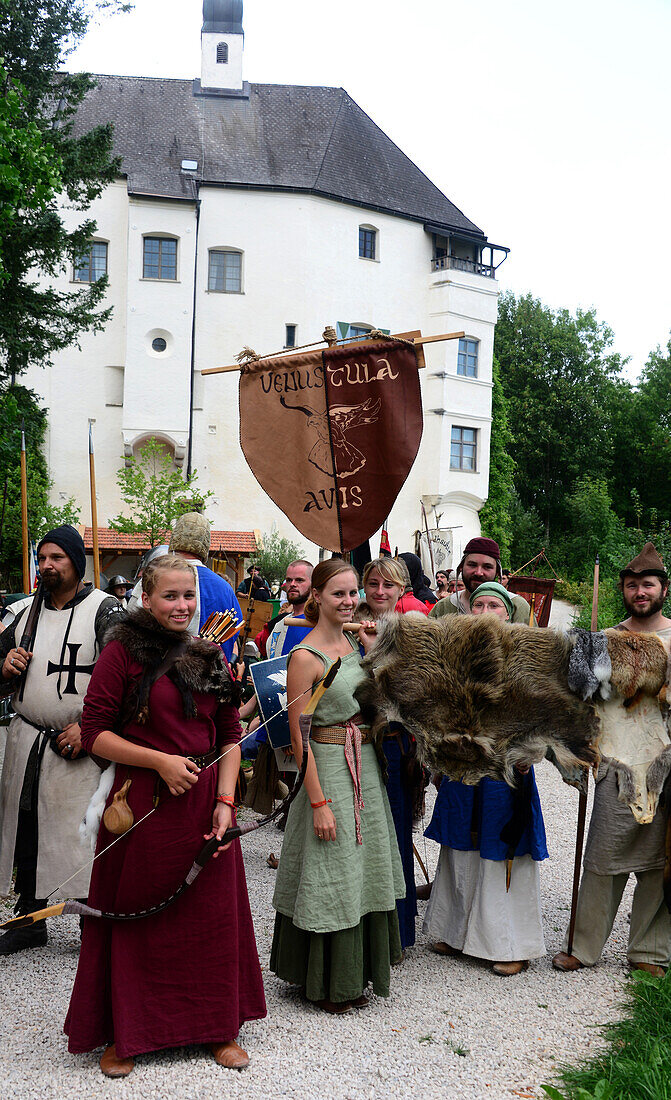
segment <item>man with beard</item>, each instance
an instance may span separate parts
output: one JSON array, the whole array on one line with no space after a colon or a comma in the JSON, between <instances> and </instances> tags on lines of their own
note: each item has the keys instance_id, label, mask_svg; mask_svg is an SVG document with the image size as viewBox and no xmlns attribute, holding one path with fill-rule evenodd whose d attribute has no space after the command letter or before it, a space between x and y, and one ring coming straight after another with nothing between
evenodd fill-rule
<instances>
[{"instance_id":1,"label":"man with beard","mask_svg":"<svg viewBox=\"0 0 671 1100\"><path fill-rule=\"evenodd\" d=\"M601 764L597 776L593 808L583 864L583 873L578 899L572 954L567 954L568 934L552 962L555 969L570 972L596 963L610 934L629 875L635 873L636 881L632 902L627 955L631 967L662 977L671 957L671 920L663 895L667 811L661 798L651 824L639 824L627 804L619 799L615 765L606 762ZM670 586L663 562L651 542L620 572L620 586L627 617L617 628L635 633L653 632L663 639L671 639L671 620L661 613ZM644 744L638 759L646 760Z\"/></svg>"},{"instance_id":2,"label":"man with beard","mask_svg":"<svg viewBox=\"0 0 671 1100\"><path fill-rule=\"evenodd\" d=\"M453 614L470 614L470 596L481 583L501 580L501 566L499 545L494 540L484 537L477 537L469 541L456 571L456 580L461 575L465 588L460 592L455 592L437 602L429 613L430 618ZM513 606L512 622L529 625L531 607L521 595L509 593Z\"/></svg>"},{"instance_id":3,"label":"man with beard","mask_svg":"<svg viewBox=\"0 0 671 1100\"><path fill-rule=\"evenodd\" d=\"M307 622L305 628L288 626L284 622L284 618L302 618L305 604L310 594L313 566L305 560L293 560L286 569L284 588L289 608L268 622L255 640L263 659L284 655L303 640L310 628Z\"/></svg>"},{"instance_id":4,"label":"man with beard","mask_svg":"<svg viewBox=\"0 0 671 1100\"><path fill-rule=\"evenodd\" d=\"M66 525L48 532L38 545L37 556L44 592L31 651L19 646L32 601L25 601L22 609L0 637L0 696L12 696L15 716L9 725L0 790L0 895L10 893L13 865L16 869L17 914L26 913L46 906L45 898L87 897L90 872L79 837L79 826L100 779L99 767L81 750L80 723L84 696L109 623L121 610L117 600L83 583L86 561L83 540L73 527ZM29 927L11 930L0 937L0 956L45 944L48 936L44 920ZM62 894L56 889L71 877Z\"/></svg>"}]
</instances>

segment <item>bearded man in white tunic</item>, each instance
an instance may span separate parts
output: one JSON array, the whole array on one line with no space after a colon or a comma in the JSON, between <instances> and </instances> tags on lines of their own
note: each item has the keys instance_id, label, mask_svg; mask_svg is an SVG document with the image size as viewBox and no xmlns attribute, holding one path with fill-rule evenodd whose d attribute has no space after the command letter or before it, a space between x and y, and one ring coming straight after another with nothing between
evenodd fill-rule
<instances>
[{"instance_id":1,"label":"bearded man in white tunic","mask_svg":"<svg viewBox=\"0 0 671 1100\"><path fill-rule=\"evenodd\" d=\"M28 913L62 897L87 897L91 868L80 869L86 862L86 852L80 842L79 827L100 778L99 766L82 752L79 726L85 694L110 620L120 612L118 601L83 583L86 561L83 540L73 527L65 525L49 532L38 545L38 562L44 593L30 650L20 645L34 597L27 599L0 638L0 696L11 696L15 715L9 726L0 786L0 894L7 895L11 889L13 869L16 865L17 914ZM9 931L0 938L0 956L43 944L48 940L45 921L28 927Z\"/></svg>"},{"instance_id":2,"label":"bearded man in white tunic","mask_svg":"<svg viewBox=\"0 0 671 1100\"><path fill-rule=\"evenodd\" d=\"M572 953L568 955L568 933L560 952L552 959L555 969L568 972L596 964L611 931L629 875L636 875L630 922L627 955L630 967L663 976L671 958L671 918L664 899L663 884L668 808L652 791L660 788L661 767L668 771L670 739L667 729L667 704L651 697L635 700L612 699L597 706L602 728L598 744L604 762L599 767L578 899ZM652 542L619 573L624 606L629 615L617 628L625 631L655 633L664 643L668 654L671 643L671 619L661 614L669 586L667 571ZM656 771L657 783L647 786Z\"/></svg>"}]
</instances>

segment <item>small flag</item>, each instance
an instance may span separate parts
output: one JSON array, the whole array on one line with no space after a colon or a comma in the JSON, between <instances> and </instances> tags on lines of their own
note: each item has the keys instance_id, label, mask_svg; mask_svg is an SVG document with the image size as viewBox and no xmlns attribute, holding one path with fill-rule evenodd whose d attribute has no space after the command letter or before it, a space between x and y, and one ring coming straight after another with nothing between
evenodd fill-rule
<instances>
[{"instance_id":1,"label":"small flag","mask_svg":"<svg viewBox=\"0 0 671 1100\"><path fill-rule=\"evenodd\" d=\"M30 544L29 566L30 586L31 592L35 591L38 581L39 576L37 552L35 543L31 539Z\"/></svg>"},{"instance_id":2,"label":"small flag","mask_svg":"<svg viewBox=\"0 0 671 1100\"><path fill-rule=\"evenodd\" d=\"M391 557L391 550L389 538L385 522L381 532L379 557L387 556Z\"/></svg>"}]
</instances>

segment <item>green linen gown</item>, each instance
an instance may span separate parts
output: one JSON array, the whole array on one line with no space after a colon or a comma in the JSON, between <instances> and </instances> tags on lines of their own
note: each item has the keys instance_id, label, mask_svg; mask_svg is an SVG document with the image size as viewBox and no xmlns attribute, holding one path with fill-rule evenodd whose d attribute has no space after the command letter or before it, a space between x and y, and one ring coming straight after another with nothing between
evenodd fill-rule
<instances>
[{"instance_id":1,"label":"green linen gown","mask_svg":"<svg viewBox=\"0 0 671 1100\"><path fill-rule=\"evenodd\" d=\"M362 744L361 781L364 807L361 812L362 845L356 842L353 784L342 746L311 742L324 797L329 798L336 821L336 840L326 842L314 837L313 812L304 786L289 810L273 901L276 918L269 968L283 980L304 987L309 1000L351 1001L359 997L370 981L376 995L389 996L390 965L402 957L395 899L405 896L405 885L392 816L373 744ZM357 647L344 657L333 684L323 697L314 713L313 726L342 725L359 711L354 691L364 678ZM309 650L330 667L332 660L304 643L294 648Z\"/></svg>"}]
</instances>

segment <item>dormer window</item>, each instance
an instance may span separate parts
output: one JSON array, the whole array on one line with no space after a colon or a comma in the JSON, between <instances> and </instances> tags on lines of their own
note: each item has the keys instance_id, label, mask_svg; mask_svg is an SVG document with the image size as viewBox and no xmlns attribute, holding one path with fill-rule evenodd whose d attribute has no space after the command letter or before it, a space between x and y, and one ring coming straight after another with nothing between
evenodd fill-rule
<instances>
[{"instance_id":1,"label":"dormer window","mask_svg":"<svg viewBox=\"0 0 671 1100\"><path fill-rule=\"evenodd\" d=\"M221 42L217 44L216 53L216 62L219 64L228 64L228 44L225 42Z\"/></svg>"}]
</instances>

